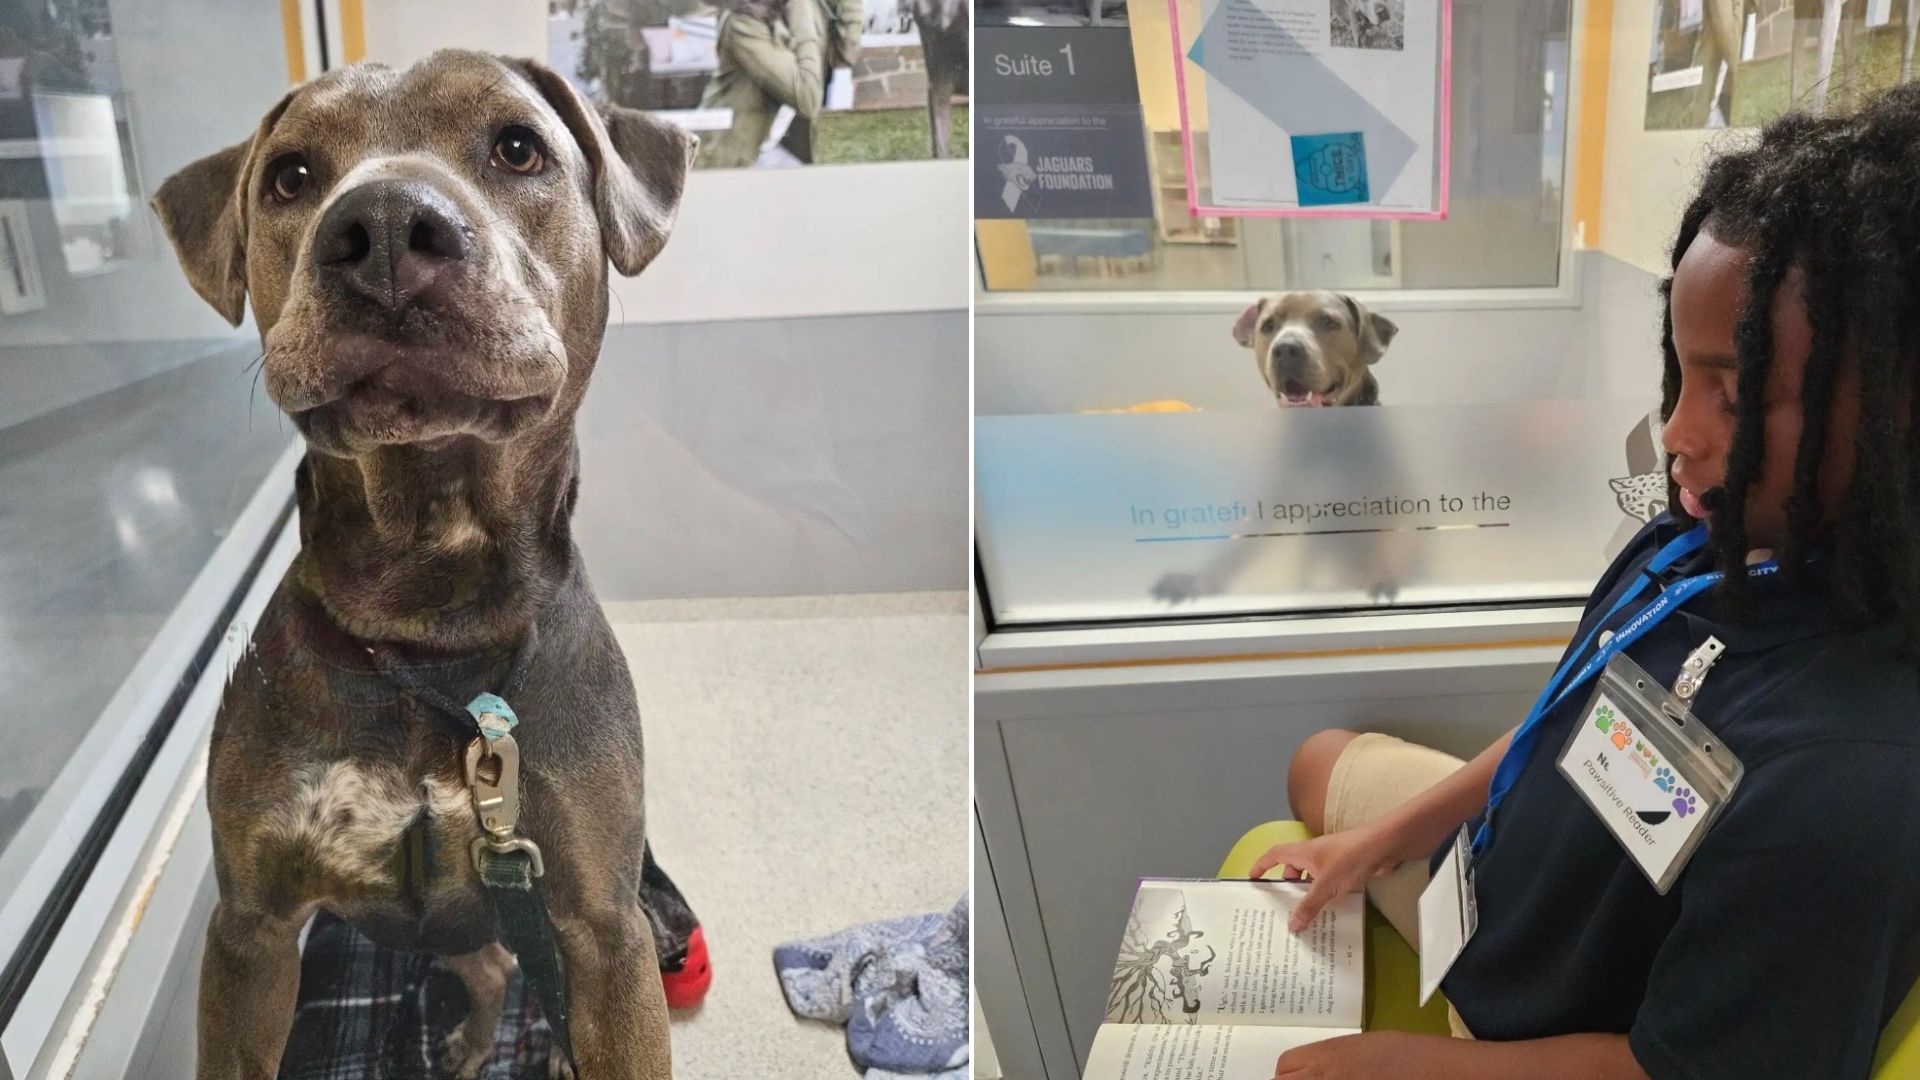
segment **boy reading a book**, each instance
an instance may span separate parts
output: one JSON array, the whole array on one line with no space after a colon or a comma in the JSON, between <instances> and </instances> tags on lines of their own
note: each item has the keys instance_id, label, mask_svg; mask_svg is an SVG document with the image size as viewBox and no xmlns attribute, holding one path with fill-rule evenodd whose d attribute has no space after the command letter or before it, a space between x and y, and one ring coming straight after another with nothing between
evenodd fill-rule
<instances>
[{"instance_id":1,"label":"boy reading a book","mask_svg":"<svg viewBox=\"0 0 1920 1080\"><path fill-rule=\"evenodd\" d=\"M1768 126L1755 147L1715 159L1680 224L1666 295L1664 402L1673 512L1643 530L1600 581L1563 667L1563 687L1616 647L1664 689L1714 640L1723 645L1690 700L1691 714L1746 770L1663 894L1628 845L1562 773L1563 750L1589 719L1594 683L1544 697L1529 720L1468 763L1378 734L1323 731L1300 748L1288 776L1293 807L1318 838L1271 849L1253 868L1313 880L1298 926L1333 895L1362 887L1412 943L1417 899L1463 823L1473 837L1478 923L1444 980L1458 1039L1375 1032L1313 1044L1279 1058L1278 1078L1835 1078L1867 1076L1880 1027L1920 976L1920 336L1920 85L1907 84L1845 117L1788 116ZM1663 776L1672 804L1641 813L1638 828L1649 837L1699 809L1692 791Z\"/></svg>"}]
</instances>

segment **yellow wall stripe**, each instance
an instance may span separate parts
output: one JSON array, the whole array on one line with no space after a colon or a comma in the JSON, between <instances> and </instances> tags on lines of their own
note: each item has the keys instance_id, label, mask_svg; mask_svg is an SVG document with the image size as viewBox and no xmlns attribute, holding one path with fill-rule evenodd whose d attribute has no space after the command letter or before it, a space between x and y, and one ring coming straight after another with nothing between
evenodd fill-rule
<instances>
[{"instance_id":1,"label":"yellow wall stripe","mask_svg":"<svg viewBox=\"0 0 1920 1080\"><path fill-rule=\"evenodd\" d=\"M339 0L339 7L344 61L349 64L361 62L366 57L365 24L362 0Z\"/></svg>"},{"instance_id":2,"label":"yellow wall stripe","mask_svg":"<svg viewBox=\"0 0 1920 1080\"><path fill-rule=\"evenodd\" d=\"M290 84L295 86L307 80L304 40L301 21L300 0L281 0L280 5L283 22L283 38Z\"/></svg>"},{"instance_id":3,"label":"yellow wall stripe","mask_svg":"<svg viewBox=\"0 0 1920 1080\"><path fill-rule=\"evenodd\" d=\"M1602 201L1614 0L1585 0L1581 27L1581 85L1572 176L1572 209L1577 235L1586 249L1598 249L1600 245Z\"/></svg>"},{"instance_id":4,"label":"yellow wall stripe","mask_svg":"<svg viewBox=\"0 0 1920 1080\"><path fill-rule=\"evenodd\" d=\"M1026 222L1018 219L978 219L975 223L978 256L986 287L992 290L1029 290L1035 287L1037 270L1035 254L1030 239Z\"/></svg>"}]
</instances>

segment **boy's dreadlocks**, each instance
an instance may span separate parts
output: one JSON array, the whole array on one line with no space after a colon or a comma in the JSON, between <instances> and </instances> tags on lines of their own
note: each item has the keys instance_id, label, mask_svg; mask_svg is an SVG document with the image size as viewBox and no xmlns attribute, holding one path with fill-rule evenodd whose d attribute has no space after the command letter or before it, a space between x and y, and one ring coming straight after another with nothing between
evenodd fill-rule
<instances>
[{"instance_id":1,"label":"boy's dreadlocks","mask_svg":"<svg viewBox=\"0 0 1920 1080\"><path fill-rule=\"evenodd\" d=\"M1817 543L1828 553L1841 613L1857 623L1893 616L1901 625L1909 651L1920 654L1920 393L1912 393L1920 344L1920 84L1904 84L1844 117L1785 116L1765 128L1756 147L1717 157L1683 216L1671 263L1676 267L1701 228L1750 254L1745 303L1735 327L1738 368L1736 420L1723 491L1705 497L1720 567L1743 567L1748 545L1742 513L1749 487L1760 473L1764 448L1765 388L1774 353L1772 299L1790 267L1801 267L1812 340L1803 383L1804 427L1794 460L1794 488L1786 506L1790 536L1780 556L1790 580L1803 580L1805 558ZM1819 483L1838 371L1849 354L1859 364L1860 413L1853 478L1836 521L1823 524ZM1662 417L1670 417L1679 395L1680 371L1674 345L1669 276L1662 284L1664 367ZM1748 579L1730 572L1721 595L1737 615L1749 609ZM1684 524L1691 525L1670 482L1669 504Z\"/></svg>"}]
</instances>

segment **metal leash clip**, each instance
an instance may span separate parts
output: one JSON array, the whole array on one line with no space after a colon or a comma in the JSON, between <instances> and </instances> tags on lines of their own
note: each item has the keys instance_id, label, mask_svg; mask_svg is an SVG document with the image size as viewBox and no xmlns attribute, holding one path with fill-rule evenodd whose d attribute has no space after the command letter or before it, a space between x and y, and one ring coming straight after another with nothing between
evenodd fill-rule
<instances>
[{"instance_id":1,"label":"metal leash clip","mask_svg":"<svg viewBox=\"0 0 1920 1080\"><path fill-rule=\"evenodd\" d=\"M540 848L529 839L516 835L520 808L518 747L511 735L503 734L496 737L475 738L468 746L465 759L465 773L476 813L484 833L472 842L471 853L477 871L485 873L484 855L489 852L502 855L524 851L530 858L533 876L544 876L544 865ZM483 766L493 764L492 774L482 773Z\"/></svg>"}]
</instances>

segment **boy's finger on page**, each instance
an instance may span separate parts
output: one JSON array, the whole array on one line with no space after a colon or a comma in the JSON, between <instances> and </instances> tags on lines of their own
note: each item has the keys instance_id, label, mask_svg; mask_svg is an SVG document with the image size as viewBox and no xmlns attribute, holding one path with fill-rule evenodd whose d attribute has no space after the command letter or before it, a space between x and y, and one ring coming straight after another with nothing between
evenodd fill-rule
<instances>
[{"instance_id":1,"label":"boy's finger on page","mask_svg":"<svg viewBox=\"0 0 1920 1080\"><path fill-rule=\"evenodd\" d=\"M1309 926L1313 916L1303 905L1290 916L1288 925L1289 933L1297 935Z\"/></svg>"},{"instance_id":2,"label":"boy's finger on page","mask_svg":"<svg viewBox=\"0 0 1920 1080\"><path fill-rule=\"evenodd\" d=\"M1289 920L1289 930L1297 934L1308 926L1330 897L1331 892L1324 880L1314 882L1297 907Z\"/></svg>"}]
</instances>

